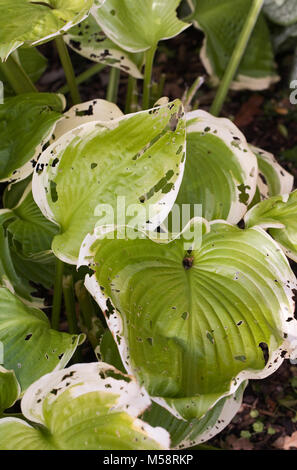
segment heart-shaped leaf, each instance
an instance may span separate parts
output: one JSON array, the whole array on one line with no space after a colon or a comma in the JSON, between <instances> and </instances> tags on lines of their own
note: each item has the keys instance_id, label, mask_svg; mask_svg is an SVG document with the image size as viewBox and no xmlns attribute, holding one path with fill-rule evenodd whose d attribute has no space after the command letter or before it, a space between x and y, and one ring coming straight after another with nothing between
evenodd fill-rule
<instances>
[{"instance_id":1,"label":"heart-shaped leaf","mask_svg":"<svg viewBox=\"0 0 297 470\"><path fill-rule=\"evenodd\" d=\"M93 0L54 0L39 1L35 0L0 0L0 59L4 60L16 49L25 43L32 45L36 45L49 40L58 35L66 31L79 22L85 17L93 3ZM98 8L100 1L98 0Z\"/></svg>"},{"instance_id":2,"label":"heart-shaped leaf","mask_svg":"<svg viewBox=\"0 0 297 470\"><path fill-rule=\"evenodd\" d=\"M40 310L26 305L6 288L0 288L0 340L4 346L4 367L7 369L13 369L20 384L23 391L32 383L43 375L56 369L62 369L70 360L78 345L83 339L83 335L77 336L52 330L45 314Z\"/></svg>"},{"instance_id":3,"label":"heart-shaped leaf","mask_svg":"<svg viewBox=\"0 0 297 470\"><path fill-rule=\"evenodd\" d=\"M71 29L68 34L64 36L65 42L74 50L81 55L93 61L105 64L119 69L138 79L144 78L141 72L141 67L143 63L143 54L139 53L135 54L127 52L109 39L106 36L92 15L91 13L89 17L80 24Z\"/></svg>"},{"instance_id":4,"label":"heart-shaped leaf","mask_svg":"<svg viewBox=\"0 0 297 470\"><path fill-rule=\"evenodd\" d=\"M81 244L87 233L92 232L96 224L112 224L120 217L127 217L129 223L144 226L148 221L153 230L163 221L172 207L182 179L185 159L185 118L181 102L178 100L168 105L129 115L111 121L94 121L83 125L65 134L47 149L42 155L33 177L33 196L45 216L61 226L60 234L53 239L52 249L56 256L69 263L76 264Z\"/></svg>"},{"instance_id":5,"label":"heart-shaped leaf","mask_svg":"<svg viewBox=\"0 0 297 470\"><path fill-rule=\"evenodd\" d=\"M56 123L61 117L62 112L65 106L65 100L63 96L49 93L28 93L9 98L0 107L0 181L15 181L24 179L33 172L33 168L44 144L45 144L51 135Z\"/></svg>"},{"instance_id":6,"label":"heart-shaped leaf","mask_svg":"<svg viewBox=\"0 0 297 470\"><path fill-rule=\"evenodd\" d=\"M217 85L222 77L230 60L238 39L252 6L253 0L200 0L191 4L193 11L191 18L195 26L203 31L206 37L202 48L200 56L204 66L211 77L214 85ZM274 55L269 30L263 15L261 14L257 22L238 70L237 75L231 86L234 90L246 89L259 90L267 88L273 83L277 82L279 78L276 73L276 68L274 60Z\"/></svg>"},{"instance_id":7,"label":"heart-shaped leaf","mask_svg":"<svg viewBox=\"0 0 297 470\"><path fill-rule=\"evenodd\" d=\"M127 227L124 240L117 237L123 230L110 228L98 228L93 236L88 235L82 245L80 263L89 265L96 273L91 277L86 277L86 286L105 313L107 323L117 343L124 365L129 372L134 374L157 403L165 407L178 417L188 419L201 418L220 398L235 392L242 381L251 378L262 378L276 370L287 354L295 355L297 322L294 318L293 292L296 287L296 279L285 256L271 237L259 227L243 230L223 222L214 222L210 225L200 219L194 219L184 230L169 243L164 235L150 233L150 237ZM263 344L268 347L268 357L266 365L263 355Z\"/></svg>"},{"instance_id":8,"label":"heart-shaped leaf","mask_svg":"<svg viewBox=\"0 0 297 470\"><path fill-rule=\"evenodd\" d=\"M181 208L181 204L200 204L202 211L201 215L208 220L223 219L235 224L239 222L247 210L247 206L251 201L256 190L257 172L257 159L248 146L245 138L232 122L223 118L216 118L204 111L195 111L187 114L187 157L184 176L176 202Z\"/></svg>"},{"instance_id":9,"label":"heart-shaped leaf","mask_svg":"<svg viewBox=\"0 0 297 470\"><path fill-rule=\"evenodd\" d=\"M181 21L177 18L176 10L181 0L142 0L140 3L133 0L108 0L100 9L100 3L96 0L91 10L94 17L103 30L110 39L119 46L124 49L131 52L140 52L156 46L160 40L168 39L177 35L190 26L189 24Z\"/></svg>"},{"instance_id":10,"label":"heart-shaped leaf","mask_svg":"<svg viewBox=\"0 0 297 470\"><path fill-rule=\"evenodd\" d=\"M269 230L270 235L275 239L282 248L287 256L297 262L297 190L296 190L289 195L275 196L261 202L252 208L245 216L245 222L247 227L258 226Z\"/></svg>"},{"instance_id":11,"label":"heart-shaped leaf","mask_svg":"<svg viewBox=\"0 0 297 470\"><path fill-rule=\"evenodd\" d=\"M46 375L32 385L26 392L22 401L22 412L26 418L35 423L42 424L44 431L37 427L29 426L25 421L8 418L0 419L0 449L23 450L40 450L44 449L69 450L161 450L169 447L169 435L163 428L154 428L137 418L150 404L150 400L145 390L139 386L133 378L123 374L107 364L102 363L76 364L65 370Z\"/></svg>"},{"instance_id":12,"label":"heart-shaped leaf","mask_svg":"<svg viewBox=\"0 0 297 470\"><path fill-rule=\"evenodd\" d=\"M0 365L0 417L2 412L9 408L16 402L19 397L21 392L20 387L13 370L7 370Z\"/></svg>"}]
</instances>

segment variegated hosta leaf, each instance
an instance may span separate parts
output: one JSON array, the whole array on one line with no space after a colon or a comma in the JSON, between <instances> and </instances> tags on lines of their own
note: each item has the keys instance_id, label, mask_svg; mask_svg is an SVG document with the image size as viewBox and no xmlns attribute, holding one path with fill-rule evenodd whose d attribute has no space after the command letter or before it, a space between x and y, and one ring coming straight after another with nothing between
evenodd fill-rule
<instances>
[{"instance_id":1,"label":"variegated hosta leaf","mask_svg":"<svg viewBox=\"0 0 297 470\"><path fill-rule=\"evenodd\" d=\"M276 196L263 201L252 208L245 216L246 227L259 226L269 230L270 235L274 238L284 251L287 256L297 262L297 189L289 195Z\"/></svg>"},{"instance_id":2,"label":"variegated hosta leaf","mask_svg":"<svg viewBox=\"0 0 297 470\"><path fill-rule=\"evenodd\" d=\"M122 117L123 115L122 111L113 103L100 99L95 99L82 103L78 104L69 109L57 123L49 143L51 143L55 140L57 140L66 133L89 122L96 121L110 121Z\"/></svg>"},{"instance_id":3,"label":"variegated hosta leaf","mask_svg":"<svg viewBox=\"0 0 297 470\"><path fill-rule=\"evenodd\" d=\"M279 165L273 154L251 145L251 149L257 157L259 170L257 185L257 192L253 202L256 203L273 196L284 194L288 194L292 191L294 182L294 177Z\"/></svg>"},{"instance_id":4,"label":"variegated hosta leaf","mask_svg":"<svg viewBox=\"0 0 297 470\"><path fill-rule=\"evenodd\" d=\"M19 397L21 392L20 387L13 370L7 370L0 365L0 416L4 411L12 406L16 402Z\"/></svg>"},{"instance_id":5,"label":"variegated hosta leaf","mask_svg":"<svg viewBox=\"0 0 297 470\"><path fill-rule=\"evenodd\" d=\"M92 232L96 224L112 224L126 216L128 223L145 226L148 221L153 229L160 225L171 209L180 185L183 174L185 155L185 121L184 112L180 100L176 101L165 106L125 116L114 120L89 122L65 134L42 154L33 178L33 197L46 217L60 225L60 234L53 239L52 249L56 256L69 263L76 264L81 244L87 233Z\"/></svg>"},{"instance_id":6,"label":"variegated hosta leaf","mask_svg":"<svg viewBox=\"0 0 297 470\"><path fill-rule=\"evenodd\" d=\"M45 42L66 31L79 22L85 17L93 3L93 0L52 0L40 1L34 0L0 0L0 59L4 60L16 49L25 43L32 45L36 45ZM100 1L98 0L98 8Z\"/></svg>"},{"instance_id":7,"label":"variegated hosta leaf","mask_svg":"<svg viewBox=\"0 0 297 470\"><path fill-rule=\"evenodd\" d=\"M202 214L207 220L222 219L234 224L238 223L246 212L247 208L253 197L256 189L257 173L257 159L249 148L244 136L232 122L223 118L216 118L204 111L199 110L187 114L187 157L184 176L176 202L181 208L181 204L201 204Z\"/></svg>"},{"instance_id":8,"label":"variegated hosta leaf","mask_svg":"<svg viewBox=\"0 0 297 470\"><path fill-rule=\"evenodd\" d=\"M297 323L294 317L293 291L296 286L296 280L286 258L272 238L259 227L243 230L223 222L212 222L209 233L203 233L209 226L206 221L194 219L184 230L180 237L176 237L169 243L151 232L151 238L126 226L126 239L118 239L118 232L111 227L98 229L93 236L88 235L82 245L79 264L88 264L96 273L91 277L86 276L86 286L104 311L108 325L116 341L126 369L137 377L157 403L169 409L174 415L188 419L201 418L219 399L234 392L243 381L250 378L264 378L278 368L287 354L294 356L297 343ZM265 344L268 348L269 356L266 366L261 346Z\"/></svg>"},{"instance_id":9,"label":"variegated hosta leaf","mask_svg":"<svg viewBox=\"0 0 297 470\"><path fill-rule=\"evenodd\" d=\"M247 382L243 382L234 394L223 398L200 419L195 419L188 421L181 420L176 418L167 410L156 403L153 403L151 408L145 412L143 419L153 426L162 425L170 433L171 443L171 447L179 449L184 448L188 448L203 443L212 438L227 426L239 410L242 402L242 398Z\"/></svg>"},{"instance_id":10,"label":"variegated hosta leaf","mask_svg":"<svg viewBox=\"0 0 297 470\"><path fill-rule=\"evenodd\" d=\"M51 245L53 237L58 233L58 227L44 217L33 198L31 185L30 182L16 206L10 209L6 209L0 210L0 223L4 215L7 221L6 226L11 236L12 243L17 251L26 258L38 260L39 259L45 259L53 256L51 252ZM14 191L15 184L10 188L10 192Z\"/></svg>"},{"instance_id":11,"label":"variegated hosta leaf","mask_svg":"<svg viewBox=\"0 0 297 470\"><path fill-rule=\"evenodd\" d=\"M205 39L200 56L203 63L215 86L219 81L223 76L227 66L230 60L240 34L247 18L249 12L252 6L253 0L200 0L191 4L193 11L191 18L195 26L202 30L205 34ZM276 73L273 50L270 37L270 33L267 25L264 16L260 15L251 37L238 71L237 75L231 86L234 90L246 89L259 90L268 88L271 84L277 82L279 78Z\"/></svg>"},{"instance_id":12,"label":"variegated hosta leaf","mask_svg":"<svg viewBox=\"0 0 297 470\"><path fill-rule=\"evenodd\" d=\"M103 363L90 363L88 364L77 364L63 371L54 372L43 377L32 385L26 392L22 401L22 411L25 417L34 423L44 426L43 430L38 427L31 426L22 420L10 418L4 418L0 420L0 449L21 450L40 450L44 449L57 450L160 450L169 448L169 435L163 428L154 428L137 418L150 404L150 400L145 390L139 386L133 377L122 374L110 365Z\"/></svg>"},{"instance_id":13,"label":"variegated hosta leaf","mask_svg":"<svg viewBox=\"0 0 297 470\"><path fill-rule=\"evenodd\" d=\"M130 53L126 51L109 39L106 36L92 15L91 13L88 18L81 23L70 30L68 34L64 36L64 39L71 48L81 55L95 62L101 63L118 68L132 76L139 79L143 78L141 71L141 67L143 63L143 54L140 53L136 54Z\"/></svg>"},{"instance_id":14,"label":"variegated hosta leaf","mask_svg":"<svg viewBox=\"0 0 297 470\"><path fill-rule=\"evenodd\" d=\"M268 17L271 21L282 26L286 26L291 25L297 21L297 7L296 0L265 0L263 10Z\"/></svg>"},{"instance_id":15,"label":"variegated hosta leaf","mask_svg":"<svg viewBox=\"0 0 297 470\"><path fill-rule=\"evenodd\" d=\"M138 52L147 50L152 47L155 47L160 40L168 39L177 35L190 26L188 24L181 21L177 18L176 10L181 0L144 0L135 2L135 0L108 0L100 9L100 3L96 0L95 1L91 11L95 19L109 38L120 47L131 52Z\"/></svg>"},{"instance_id":16,"label":"variegated hosta leaf","mask_svg":"<svg viewBox=\"0 0 297 470\"><path fill-rule=\"evenodd\" d=\"M28 93L9 98L0 107L0 181L14 181L24 179L33 172L33 168L40 153L43 146L51 135L56 123L60 118L65 106L65 98L61 95L46 93Z\"/></svg>"},{"instance_id":17,"label":"variegated hosta leaf","mask_svg":"<svg viewBox=\"0 0 297 470\"><path fill-rule=\"evenodd\" d=\"M36 380L45 374L57 369L62 369L68 362L71 358L77 346L84 339L83 335L79 336L59 332L51 329L49 322L45 314L40 310L30 307L26 305L6 288L0 288L0 340L4 346L4 367L8 369L13 369L20 384L23 391Z\"/></svg>"}]
</instances>

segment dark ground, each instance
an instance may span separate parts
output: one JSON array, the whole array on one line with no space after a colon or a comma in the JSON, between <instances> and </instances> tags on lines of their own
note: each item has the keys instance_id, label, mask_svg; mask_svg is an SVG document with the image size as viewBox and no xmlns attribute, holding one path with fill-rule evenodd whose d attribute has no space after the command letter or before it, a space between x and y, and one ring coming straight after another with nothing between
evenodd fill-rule
<instances>
[{"instance_id":1,"label":"dark ground","mask_svg":"<svg viewBox=\"0 0 297 470\"><path fill-rule=\"evenodd\" d=\"M278 371L269 378L258 381L251 381L245 393L242 408L229 426L208 444L225 449L282 449L297 448L297 366L291 365L289 361L285 361ZM290 54L277 58L282 81L265 92L231 92L223 110L222 115L233 120L245 135L249 142L274 153L283 166L295 175L297 182L297 106L290 105L289 70L291 59ZM174 39L161 43L153 74L154 80L159 81L161 74L166 74L166 82L163 95L173 99L182 97L185 91L199 75L205 75L205 71L199 59L199 51L203 37L199 32L191 28ZM38 84L40 91L56 91L65 83L64 75L55 51L50 45L41 46L41 51L48 57L50 66ZM84 101L95 98L105 98L108 79L108 69L104 69L98 76L94 77L79 88ZM208 111L216 91L209 87L207 81L195 96L194 104ZM90 67L90 62L73 53L71 53L76 72L80 73ZM124 109L127 80L127 75L122 72L119 93L119 106ZM296 265L292 266L297 275Z\"/></svg>"}]
</instances>

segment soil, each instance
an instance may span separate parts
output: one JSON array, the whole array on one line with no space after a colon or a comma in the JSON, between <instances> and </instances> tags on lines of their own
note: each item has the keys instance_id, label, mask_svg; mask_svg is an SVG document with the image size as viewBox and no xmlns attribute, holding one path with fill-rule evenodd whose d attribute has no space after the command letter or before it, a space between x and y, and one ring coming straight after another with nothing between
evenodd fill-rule
<instances>
[{"instance_id":1,"label":"soil","mask_svg":"<svg viewBox=\"0 0 297 470\"><path fill-rule=\"evenodd\" d=\"M274 375L261 381L250 381L245 393L243 403L240 411L225 430L207 444L224 449L264 450L297 448L297 367L285 361ZM266 91L256 92L245 91L241 92L230 92L221 115L232 119L245 135L249 142L273 153L283 166L295 175L297 182L297 107L290 104L289 72L292 56L288 53L277 58L280 74L282 78L280 82ZM158 82L163 74L167 75L163 94L171 99L182 98L185 92L198 76L205 76L205 82L196 95L193 104L208 111L216 92L211 86L199 58L199 52L203 38L200 32L191 28L176 38L161 43L154 67L153 78ZM40 91L57 91L66 81L55 50L48 44L39 48L49 59L49 67L37 85ZM95 98L105 98L108 79L108 67L99 74L81 85L80 90L83 101ZM124 110L128 75L121 73L118 104ZM77 73L81 73L92 64L75 53L71 54ZM297 275L296 264L291 264ZM139 89L139 99L141 99L141 89Z\"/></svg>"}]
</instances>

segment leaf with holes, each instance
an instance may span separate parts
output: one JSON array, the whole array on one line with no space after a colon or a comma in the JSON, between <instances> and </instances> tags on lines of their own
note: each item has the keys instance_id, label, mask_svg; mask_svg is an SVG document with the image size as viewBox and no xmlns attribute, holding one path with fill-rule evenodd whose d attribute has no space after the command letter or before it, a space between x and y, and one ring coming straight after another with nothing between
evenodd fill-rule
<instances>
[{"instance_id":1,"label":"leaf with holes","mask_svg":"<svg viewBox=\"0 0 297 470\"><path fill-rule=\"evenodd\" d=\"M0 365L0 416L4 411L12 406L16 402L19 397L21 392L20 387L13 370L7 370ZM0 353L4 353L3 352L0 348Z\"/></svg>"},{"instance_id":2,"label":"leaf with holes","mask_svg":"<svg viewBox=\"0 0 297 470\"><path fill-rule=\"evenodd\" d=\"M106 36L92 15L90 14L88 18L80 24L71 29L68 34L64 36L65 42L74 50L79 54L93 61L108 65L119 69L138 79L144 78L141 72L141 68L143 64L143 54L140 53L136 54L130 53L126 51L106 37Z\"/></svg>"},{"instance_id":3,"label":"leaf with holes","mask_svg":"<svg viewBox=\"0 0 297 470\"><path fill-rule=\"evenodd\" d=\"M297 189L289 195L283 195L272 197L259 203L248 212L245 217L245 222L247 227L258 226L268 230L271 236L274 238L284 251L287 256L297 262Z\"/></svg>"},{"instance_id":4,"label":"leaf with holes","mask_svg":"<svg viewBox=\"0 0 297 470\"><path fill-rule=\"evenodd\" d=\"M0 181L14 181L24 179L33 172L34 165L44 145L52 134L54 128L56 123L61 117L65 104L65 100L63 96L49 93L27 93L5 100L5 103L0 106Z\"/></svg>"},{"instance_id":5,"label":"leaf with holes","mask_svg":"<svg viewBox=\"0 0 297 470\"><path fill-rule=\"evenodd\" d=\"M235 393L218 401L202 418L185 421L175 417L167 410L154 402L150 408L144 413L143 418L150 424L154 426L161 425L170 433L171 443L171 447L177 449L188 448L203 443L212 438L227 426L241 407L243 394L247 382L243 382Z\"/></svg>"},{"instance_id":6,"label":"leaf with holes","mask_svg":"<svg viewBox=\"0 0 297 470\"><path fill-rule=\"evenodd\" d=\"M117 343L126 370L136 376L156 402L169 410L177 417L189 420L202 417L220 398L234 393L241 383L250 378L262 378L268 376L279 367L286 355L296 355L297 322L293 317L294 310L293 293L297 282L286 258L272 238L259 227L243 230L223 222L208 223L202 219L195 219L185 227L180 236L175 235L171 241L166 234L149 233L137 232L127 226L124 240L116 237L123 232L110 227L98 228L93 236L88 235L82 245L79 264L87 264L96 272L92 277L86 276L86 286L104 312L109 327ZM268 347L269 355L266 366L262 348L265 343Z\"/></svg>"},{"instance_id":7,"label":"leaf with holes","mask_svg":"<svg viewBox=\"0 0 297 470\"><path fill-rule=\"evenodd\" d=\"M23 415L33 424L29 425L23 420L12 418L4 418L0 420L0 450L6 450L120 450L160 450L169 448L169 434L160 427L154 428L138 418L150 404L150 400L145 390L138 385L135 379L121 373L111 366L104 363L76 364L63 371L54 372L43 377L32 385L25 394L21 403Z\"/></svg>"},{"instance_id":8,"label":"leaf with holes","mask_svg":"<svg viewBox=\"0 0 297 470\"><path fill-rule=\"evenodd\" d=\"M32 45L37 45L52 39L66 31L86 17L93 3L93 0L59 0L59 3L55 0L40 1L34 0L0 0L0 59L5 60L12 52L25 43Z\"/></svg>"},{"instance_id":9,"label":"leaf with holes","mask_svg":"<svg viewBox=\"0 0 297 470\"><path fill-rule=\"evenodd\" d=\"M48 319L42 311L26 305L6 288L0 288L0 340L3 344L4 348L4 367L7 369L13 369L20 384L23 391L36 380L43 375L56 369L62 369L68 362L71 358L77 347L84 339L83 335L78 336L60 332L51 329Z\"/></svg>"},{"instance_id":10,"label":"leaf with holes","mask_svg":"<svg viewBox=\"0 0 297 470\"><path fill-rule=\"evenodd\" d=\"M137 52L144 51L156 46L159 41L171 38L177 35L190 26L189 24L181 21L177 18L176 10L181 0L142 0L140 3L133 0L108 0L100 9L100 3L96 0L91 11L94 17L105 33L112 41L122 48L130 52Z\"/></svg>"},{"instance_id":11,"label":"leaf with holes","mask_svg":"<svg viewBox=\"0 0 297 470\"><path fill-rule=\"evenodd\" d=\"M234 224L238 223L246 212L247 208L253 197L256 189L257 173L257 159L248 146L244 136L231 121L221 118L216 118L204 111L195 111L187 114L187 157L184 176L176 202L181 210L183 204L194 204L201 205L202 216L208 220L223 219Z\"/></svg>"},{"instance_id":12,"label":"leaf with holes","mask_svg":"<svg viewBox=\"0 0 297 470\"><path fill-rule=\"evenodd\" d=\"M183 108L179 100L168 105L106 121L95 121L87 123L65 134L47 149L42 155L33 177L33 197L46 217L61 226L60 233L54 237L52 248L56 256L69 263L76 264L81 244L87 233L92 232L96 224L111 224L123 217L131 224L143 226L149 225L154 229L165 219L172 207L182 179L185 159L185 120Z\"/></svg>"},{"instance_id":13,"label":"leaf with holes","mask_svg":"<svg viewBox=\"0 0 297 470\"><path fill-rule=\"evenodd\" d=\"M214 85L217 85L223 76L250 10L252 6L253 0L200 0L194 3L190 0L190 4L192 8L192 14L190 18L195 26L203 31L205 35L205 39L200 55L203 64L211 78ZM276 73L273 49L270 37L270 33L264 16L261 14L257 22L234 81L231 86L234 89L245 89L260 90L268 88L271 84L277 82L279 78Z\"/></svg>"},{"instance_id":14,"label":"leaf with holes","mask_svg":"<svg viewBox=\"0 0 297 470\"><path fill-rule=\"evenodd\" d=\"M289 173L280 165L272 154L254 146L250 146L251 149L257 157L259 170L257 185L257 190L253 201L253 205L263 200L273 196L290 193L292 191L294 182L294 177Z\"/></svg>"}]
</instances>

